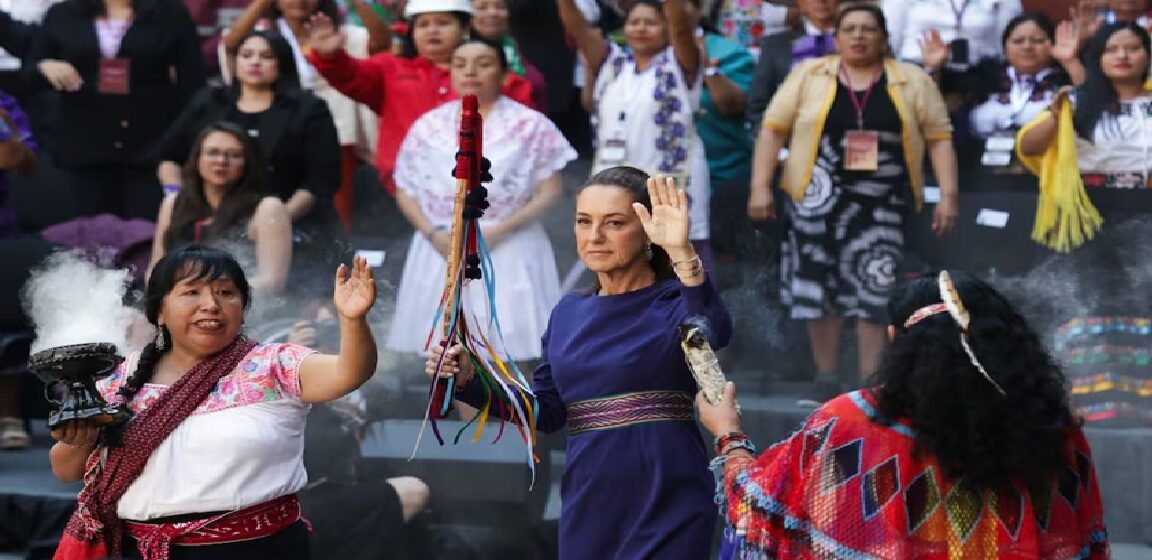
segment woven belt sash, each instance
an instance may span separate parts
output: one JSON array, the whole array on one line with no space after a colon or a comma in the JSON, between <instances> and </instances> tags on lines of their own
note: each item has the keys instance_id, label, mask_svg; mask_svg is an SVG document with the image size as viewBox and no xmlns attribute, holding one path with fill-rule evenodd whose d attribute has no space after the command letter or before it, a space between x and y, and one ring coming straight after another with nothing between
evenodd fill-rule
<instances>
[{"instance_id":1,"label":"woven belt sash","mask_svg":"<svg viewBox=\"0 0 1152 560\"><path fill-rule=\"evenodd\" d=\"M567 408L568 420L568 431L570 435L588 431L618 428L636 424L657 421L694 421L693 398L689 393L674 391L644 391L570 403Z\"/></svg>"},{"instance_id":2,"label":"woven belt sash","mask_svg":"<svg viewBox=\"0 0 1152 560\"><path fill-rule=\"evenodd\" d=\"M170 546L175 545L205 545L230 543L266 537L285 529L302 519L299 501L297 494L291 494L243 509L189 522L162 524L154 524L135 522L125 520L125 525L129 534L138 541L138 547L144 560L167 560L170 556Z\"/></svg>"}]
</instances>

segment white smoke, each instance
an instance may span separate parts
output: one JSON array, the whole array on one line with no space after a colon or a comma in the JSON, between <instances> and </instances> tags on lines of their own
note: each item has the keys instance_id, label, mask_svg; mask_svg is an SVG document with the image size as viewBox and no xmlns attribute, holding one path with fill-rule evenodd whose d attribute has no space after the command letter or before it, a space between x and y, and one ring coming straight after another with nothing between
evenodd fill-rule
<instances>
[{"instance_id":1,"label":"white smoke","mask_svg":"<svg viewBox=\"0 0 1152 560\"><path fill-rule=\"evenodd\" d=\"M110 343L115 345L119 354L125 357L131 348L129 341L129 330L139 313L125 306L124 299L129 286L130 276L128 270L102 269L76 252L58 252L48 257L40 268L34 271L21 293L24 308L36 331L36 338L31 347L32 353L59 346L89 343Z\"/></svg>"}]
</instances>

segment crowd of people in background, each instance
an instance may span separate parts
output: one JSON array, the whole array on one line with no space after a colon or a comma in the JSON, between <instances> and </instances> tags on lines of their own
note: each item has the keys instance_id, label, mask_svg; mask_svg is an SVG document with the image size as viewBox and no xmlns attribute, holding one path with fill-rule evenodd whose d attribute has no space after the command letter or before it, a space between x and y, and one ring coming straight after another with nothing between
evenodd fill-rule
<instances>
[{"instance_id":1,"label":"crowd of people in background","mask_svg":"<svg viewBox=\"0 0 1152 560\"><path fill-rule=\"evenodd\" d=\"M423 354L444 277L456 184L452 176L461 96L476 95L484 118L484 154L491 162L490 209L480 223L502 283L491 305L472 310L482 317L498 314L509 356L534 374L545 403L542 430L570 423L580 403L617 393L691 384L686 372L638 388L589 365L606 356L627 364L626 351L584 356L566 348L612 348L576 319L639 313L655 300L676 299L667 316L708 313L725 325L713 336L726 340L730 321L709 280L680 277L673 265L699 263L701 275L738 259L762 265L774 276L769 302L806 327L813 386L800 404L819 408L885 368L884 348L908 342L913 312L932 301L889 303L902 280L919 272L908 267L907 225L923 210L938 237L956 228L968 173L1035 175L1042 187L1056 181L1040 161L1070 145L1089 200L1137 196L1152 185L1151 3L1143 0L1076 0L1056 19L1011 0L0 0L0 237L37 234L21 224L9 180L50 168L77 220L113 217L117 224L148 222L154 226L149 263L136 274L158 307L187 270L170 270L189 244L222 247L235 254L248 276L237 310L253 299L282 302L276 313L297 316L306 301L310 324L331 294L331 273L354 253L349 236L366 222L383 221L410 242L401 250L396 307L383 346L398 353ZM1063 316L1058 348L1079 362L1070 406L1054 396L1047 401L1062 432L1047 443L1080 445L1082 437L1061 414L1074 412L1100 422L1152 424L1152 373L1136 367L1152 308L1120 299L1082 316ZM569 493L562 532L571 558L597 557L634 547L642 557L666 545L705 549L712 522L653 545L605 518L578 528L580 520L635 481L620 478L604 497ZM576 265L599 276L594 293L615 296L604 305L563 295L555 255L543 225L566 190L559 173L583 154L594 178L579 190L574 228L580 251L601 242ZM647 176L672 179L685 193L687 237L663 255L631 203L653 209L643 185ZM1117 228L1132 212L1105 212L1103 233L1066 257L1067 269L1123 269ZM0 448L23 448L30 442L15 401L0 396ZM913 405L855 393L860 409L880 409L894 423L921 421ZM771 252L749 255L740 236L769 222L779 230ZM428 491L408 481L392 484L408 520ZM711 505L706 481L690 480L700 491L672 509L688 518ZM291 405L339 398L350 387L314 394L292 377ZM842 376L841 344L846 323L856 336L856 371ZM991 299L988 313L1016 316L974 279L959 290ZM380 214L364 216L358 188L368 171ZM618 270L655 275L656 291L619 281ZM983 487L997 487L1019 464L992 465ZM923 464L952 476L964 458L944 456ZM730 500L754 491L732 472L728 478ZM599 471L574 455L568 466L595 481ZM698 438L675 432L689 443L680 452L705 460ZM307 379L310 358L295 355L292 375ZM1063 457L1054 452L1036 475L1052 474ZM121 501L119 517L169 514L128 508ZM714 415L716 437L740 427ZM0 374L0 394L13 394L17 379ZM1091 337L1122 337L1103 351ZM572 322L556 322L553 309L568 308ZM1107 282L1096 285L1102 295L1124 291ZM665 511L653 526L665 530L673 514ZM792 464L767 457L769 468L787 470ZM463 390L461 408L481 399ZM652 512L639 506L626 517L643 518ZM775 529L757 524L756 539ZM1100 370L1110 359L1127 367ZM158 264L166 277L149 280Z\"/></svg>"}]
</instances>

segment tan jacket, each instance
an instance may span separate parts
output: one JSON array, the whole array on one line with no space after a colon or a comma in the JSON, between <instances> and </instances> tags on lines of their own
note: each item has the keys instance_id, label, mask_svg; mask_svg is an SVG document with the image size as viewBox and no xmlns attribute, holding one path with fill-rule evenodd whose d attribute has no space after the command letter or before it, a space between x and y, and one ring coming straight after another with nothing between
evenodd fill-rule
<instances>
[{"instance_id":1,"label":"tan jacket","mask_svg":"<svg viewBox=\"0 0 1152 560\"><path fill-rule=\"evenodd\" d=\"M840 58L836 55L806 61L794 68L776 93L764 115L763 126L791 137L788 143L789 155L783 166L781 187L797 201L802 201L810 181L826 119L835 98ZM902 121L904 154L918 210L923 202L923 165L926 141L951 140L952 127L944 101L935 83L923 70L912 64L886 59L885 68L888 92Z\"/></svg>"}]
</instances>

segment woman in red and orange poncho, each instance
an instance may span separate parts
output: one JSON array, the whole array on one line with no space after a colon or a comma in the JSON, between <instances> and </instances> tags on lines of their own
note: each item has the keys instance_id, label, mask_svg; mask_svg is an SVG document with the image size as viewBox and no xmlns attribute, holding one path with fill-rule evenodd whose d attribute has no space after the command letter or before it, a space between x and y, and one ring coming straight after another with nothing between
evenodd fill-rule
<instances>
[{"instance_id":1,"label":"woman in red and orange poncho","mask_svg":"<svg viewBox=\"0 0 1152 560\"><path fill-rule=\"evenodd\" d=\"M722 403L714 406L698 397L701 421L717 438L717 467L723 470L719 491L727 524L722 558L998 559L1107 559L1108 545L1096 475L1087 441L1069 408L1062 374L1021 316L992 287L968 275L957 275L954 283L944 274L917 279L893 295L890 305L892 343L871 388L839 396L818 409L795 434L758 456L740 429L733 385L728 386Z\"/></svg>"}]
</instances>

